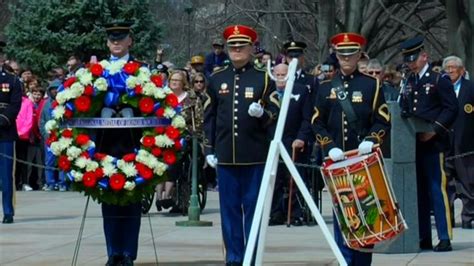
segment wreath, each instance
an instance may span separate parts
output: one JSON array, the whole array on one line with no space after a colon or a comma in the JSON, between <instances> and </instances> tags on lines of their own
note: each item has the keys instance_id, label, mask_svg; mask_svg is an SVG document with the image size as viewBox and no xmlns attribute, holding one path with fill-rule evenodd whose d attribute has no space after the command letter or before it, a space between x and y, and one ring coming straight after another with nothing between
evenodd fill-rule
<instances>
[{"instance_id":1,"label":"wreath","mask_svg":"<svg viewBox=\"0 0 474 266\"><path fill-rule=\"evenodd\" d=\"M48 151L55 155L58 168L66 174L67 179L72 185L72 189L89 195L95 200L109 204L124 205L141 201L144 193L153 193L155 186L166 178L166 172L170 165L174 164L181 155L184 142L182 135L186 125L184 118L180 115L182 107L178 103L178 99L168 87L163 87L163 82L159 75L152 74L149 69L134 61L128 62L122 60L111 62L105 60L98 63L92 63L76 71L75 76L67 79L58 89L58 93L52 104L52 119L46 123L45 128L49 134L47 141ZM97 117L103 107L112 107L117 105L125 105L134 107L141 112L142 118L163 121L159 125L143 129L140 145L134 153L126 154L120 159L107 154L96 152L96 145L89 134L89 130L85 128L68 126L72 121Z\"/></svg>"}]
</instances>

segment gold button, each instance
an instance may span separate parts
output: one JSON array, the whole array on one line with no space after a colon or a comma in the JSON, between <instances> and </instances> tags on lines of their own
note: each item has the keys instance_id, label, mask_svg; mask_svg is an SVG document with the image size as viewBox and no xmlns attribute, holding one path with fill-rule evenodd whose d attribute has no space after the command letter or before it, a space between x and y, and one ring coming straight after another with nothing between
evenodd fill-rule
<instances>
[{"instance_id":1,"label":"gold button","mask_svg":"<svg viewBox=\"0 0 474 266\"><path fill-rule=\"evenodd\" d=\"M238 101L236 100L233 102L236 104L238 104Z\"/></svg>"},{"instance_id":2,"label":"gold button","mask_svg":"<svg viewBox=\"0 0 474 266\"><path fill-rule=\"evenodd\" d=\"M236 108L235 107L234 112L238 112L238 109Z\"/></svg>"},{"instance_id":3,"label":"gold button","mask_svg":"<svg viewBox=\"0 0 474 266\"><path fill-rule=\"evenodd\" d=\"M238 117L236 116L234 116L234 120L238 120Z\"/></svg>"},{"instance_id":4,"label":"gold button","mask_svg":"<svg viewBox=\"0 0 474 266\"><path fill-rule=\"evenodd\" d=\"M238 89L239 87L239 85L235 85L235 88Z\"/></svg>"},{"instance_id":5,"label":"gold button","mask_svg":"<svg viewBox=\"0 0 474 266\"><path fill-rule=\"evenodd\" d=\"M344 125L347 125L347 121L344 121Z\"/></svg>"},{"instance_id":6,"label":"gold button","mask_svg":"<svg viewBox=\"0 0 474 266\"><path fill-rule=\"evenodd\" d=\"M234 124L234 128L238 128L238 125L236 124Z\"/></svg>"},{"instance_id":7,"label":"gold button","mask_svg":"<svg viewBox=\"0 0 474 266\"><path fill-rule=\"evenodd\" d=\"M414 106L413 111L416 111L416 107L415 108Z\"/></svg>"},{"instance_id":8,"label":"gold button","mask_svg":"<svg viewBox=\"0 0 474 266\"><path fill-rule=\"evenodd\" d=\"M344 128L344 132L347 133L348 132L347 128Z\"/></svg>"},{"instance_id":9,"label":"gold button","mask_svg":"<svg viewBox=\"0 0 474 266\"><path fill-rule=\"evenodd\" d=\"M236 133L235 131L234 136L236 136L237 138L238 134L237 131Z\"/></svg>"},{"instance_id":10,"label":"gold button","mask_svg":"<svg viewBox=\"0 0 474 266\"><path fill-rule=\"evenodd\" d=\"M414 94L417 95L418 93L419 92L415 91Z\"/></svg>"},{"instance_id":11,"label":"gold button","mask_svg":"<svg viewBox=\"0 0 474 266\"><path fill-rule=\"evenodd\" d=\"M236 91L235 96L238 96L238 93Z\"/></svg>"},{"instance_id":12,"label":"gold button","mask_svg":"<svg viewBox=\"0 0 474 266\"><path fill-rule=\"evenodd\" d=\"M344 137L344 141L347 141L349 139L346 137Z\"/></svg>"},{"instance_id":13,"label":"gold button","mask_svg":"<svg viewBox=\"0 0 474 266\"><path fill-rule=\"evenodd\" d=\"M417 99L414 99L414 103L417 103Z\"/></svg>"}]
</instances>

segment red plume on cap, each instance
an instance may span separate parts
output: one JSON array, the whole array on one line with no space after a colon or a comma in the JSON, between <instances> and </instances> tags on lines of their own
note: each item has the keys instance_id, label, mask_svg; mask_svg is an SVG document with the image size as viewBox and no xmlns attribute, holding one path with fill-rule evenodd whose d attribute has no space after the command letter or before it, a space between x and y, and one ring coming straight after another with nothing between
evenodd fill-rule
<instances>
[{"instance_id":1,"label":"red plume on cap","mask_svg":"<svg viewBox=\"0 0 474 266\"><path fill-rule=\"evenodd\" d=\"M223 35L224 38L227 42L228 46L232 46L238 44L244 44L244 45L249 43L251 44L255 42L257 38L257 32L252 28L247 26L241 25L233 25L225 28Z\"/></svg>"}]
</instances>

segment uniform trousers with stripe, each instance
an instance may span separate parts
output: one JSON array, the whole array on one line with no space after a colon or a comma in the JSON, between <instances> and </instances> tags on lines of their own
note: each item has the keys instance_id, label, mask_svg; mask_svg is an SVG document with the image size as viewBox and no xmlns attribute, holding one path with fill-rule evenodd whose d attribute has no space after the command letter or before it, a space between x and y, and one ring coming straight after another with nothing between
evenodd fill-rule
<instances>
[{"instance_id":1,"label":"uniform trousers with stripe","mask_svg":"<svg viewBox=\"0 0 474 266\"><path fill-rule=\"evenodd\" d=\"M226 262L231 262L242 263L245 252L245 248L250 231L258 196L264 169L264 163L257 165L236 165L228 166L218 165L217 169L220 209L223 235L226 252Z\"/></svg>"},{"instance_id":2,"label":"uniform trousers with stripe","mask_svg":"<svg viewBox=\"0 0 474 266\"><path fill-rule=\"evenodd\" d=\"M2 181L2 200L3 212L5 216L14 216L13 198L14 186L13 163L12 159L0 156L0 173ZM0 141L0 154L4 154L7 156L13 157L14 153L14 141Z\"/></svg>"},{"instance_id":3,"label":"uniform trousers with stripe","mask_svg":"<svg viewBox=\"0 0 474 266\"><path fill-rule=\"evenodd\" d=\"M447 179L444 167L444 153L429 148L424 148L418 145L416 157L418 201L418 215L420 240L431 240L431 223L430 210L433 209L438 237L439 240L450 240L452 237L452 229L447 191Z\"/></svg>"}]
</instances>

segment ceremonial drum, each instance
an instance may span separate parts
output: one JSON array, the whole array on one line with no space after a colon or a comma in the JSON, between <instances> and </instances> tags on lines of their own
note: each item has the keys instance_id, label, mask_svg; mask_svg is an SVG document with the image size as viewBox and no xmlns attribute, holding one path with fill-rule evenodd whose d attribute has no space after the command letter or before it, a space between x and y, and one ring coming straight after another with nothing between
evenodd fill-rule
<instances>
[{"instance_id":1,"label":"ceremonial drum","mask_svg":"<svg viewBox=\"0 0 474 266\"><path fill-rule=\"evenodd\" d=\"M368 251L367 246L376 244L391 239L402 233L407 227L399 208L389 180L385 172L382 155L380 149L376 147L376 151L370 154L361 156L357 156L357 150L347 152L348 158L343 161L334 163L330 160L323 163L322 173L324 181L332 197L333 207L340 228L343 236L348 247L359 250Z\"/></svg>"}]
</instances>

